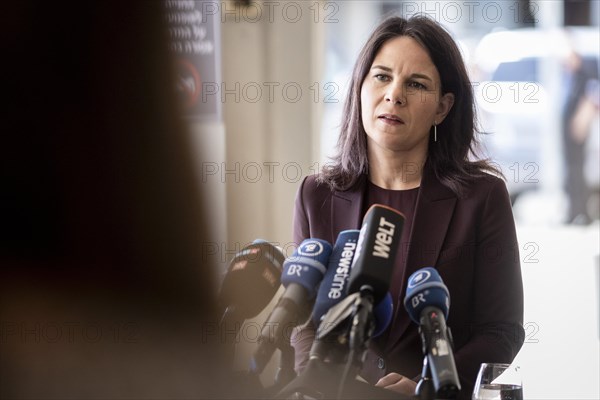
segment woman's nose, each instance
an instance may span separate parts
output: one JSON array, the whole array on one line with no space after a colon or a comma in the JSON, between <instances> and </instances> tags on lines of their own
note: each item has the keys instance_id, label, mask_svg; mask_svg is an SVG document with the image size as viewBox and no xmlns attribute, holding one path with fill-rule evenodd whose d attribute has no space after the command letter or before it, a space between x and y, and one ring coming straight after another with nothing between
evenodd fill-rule
<instances>
[{"instance_id":1,"label":"woman's nose","mask_svg":"<svg viewBox=\"0 0 600 400\"><path fill-rule=\"evenodd\" d=\"M386 92L385 97L386 102L392 102L395 104L401 104L401 105L406 103L405 95L403 86L395 83L391 83L388 88Z\"/></svg>"}]
</instances>

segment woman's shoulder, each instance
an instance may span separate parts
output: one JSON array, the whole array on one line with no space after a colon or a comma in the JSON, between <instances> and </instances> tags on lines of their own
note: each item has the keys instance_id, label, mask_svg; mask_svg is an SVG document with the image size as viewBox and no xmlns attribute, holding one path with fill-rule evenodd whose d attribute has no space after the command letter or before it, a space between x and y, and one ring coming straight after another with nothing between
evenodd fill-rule
<instances>
[{"instance_id":1,"label":"woman's shoulder","mask_svg":"<svg viewBox=\"0 0 600 400\"><path fill-rule=\"evenodd\" d=\"M315 189L320 186L322 185L320 177L322 177L321 176L320 172L316 174L312 174L305 176L301 185L307 188Z\"/></svg>"},{"instance_id":2,"label":"woman's shoulder","mask_svg":"<svg viewBox=\"0 0 600 400\"><path fill-rule=\"evenodd\" d=\"M500 177L487 172L482 172L482 173L471 178L466 186L466 197L486 198L488 198L492 196L497 198L498 200L502 198L508 198L508 190L505 181Z\"/></svg>"},{"instance_id":3,"label":"woman's shoulder","mask_svg":"<svg viewBox=\"0 0 600 400\"><path fill-rule=\"evenodd\" d=\"M495 187L506 187L504 179L497 175L487 172L482 172L482 173L474 177L472 184L474 186L482 186L490 188Z\"/></svg>"},{"instance_id":4,"label":"woman's shoulder","mask_svg":"<svg viewBox=\"0 0 600 400\"><path fill-rule=\"evenodd\" d=\"M333 193L333 189L327 183L323 181L320 174L312 174L306 176L303 180L300 186L299 191L299 195L305 198L321 198L329 196Z\"/></svg>"}]
</instances>

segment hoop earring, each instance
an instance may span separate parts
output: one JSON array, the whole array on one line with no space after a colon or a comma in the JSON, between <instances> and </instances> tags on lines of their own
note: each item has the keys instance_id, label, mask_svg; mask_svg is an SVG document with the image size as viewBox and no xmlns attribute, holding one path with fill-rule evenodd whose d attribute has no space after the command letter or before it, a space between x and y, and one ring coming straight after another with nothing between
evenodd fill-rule
<instances>
[{"instance_id":1,"label":"hoop earring","mask_svg":"<svg viewBox=\"0 0 600 400\"><path fill-rule=\"evenodd\" d=\"M434 123L434 142L437 142L437 124Z\"/></svg>"}]
</instances>

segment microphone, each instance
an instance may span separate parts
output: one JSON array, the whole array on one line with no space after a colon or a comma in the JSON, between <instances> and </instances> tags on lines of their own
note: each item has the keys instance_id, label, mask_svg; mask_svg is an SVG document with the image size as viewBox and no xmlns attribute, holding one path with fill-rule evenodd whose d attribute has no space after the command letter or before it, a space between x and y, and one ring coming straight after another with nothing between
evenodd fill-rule
<instances>
[{"instance_id":1,"label":"microphone","mask_svg":"<svg viewBox=\"0 0 600 400\"><path fill-rule=\"evenodd\" d=\"M315 326L319 328L315 346L312 350L313 357L322 358L325 349L321 347L322 338L338 328L343 324L348 316L341 312L346 306L342 306L327 315L327 321L321 321L331 309L342 301L346 303L353 303L346 300L348 293L348 281L351 271L352 264L360 232L359 230L345 230L340 232L333 249L326 272L318 292L312 314L312 319ZM380 301L374 309L375 329L373 337L381 335L390 324L393 314L393 303L390 292ZM343 329L337 329L337 332L346 335L349 328L345 325Z\"/></svg>"},{"instance_id":2,"label":"microphone","mask_svg":"<svg viewBox=\"0 0 600 400\"><path fill-rule=\"evenodd\" d=\"M392 274L394 268L396 255L399 247L404 223L404 217L400 212L384 205L374 204L369 209L364 217L349 280L349 293L361 293L355 303L354 319L350 333L350 351L354 353L364 346L366 342L373 334L373 304L377 304L387 295Z\"/></svg>"},{"instance_id":3,"label":"microphone","mask_svg":"<svg viewBox=\"0 0 600 400\"><path fill-rule=\"evenodd\" d=\"M353 312L353 306L356 299L361 294L355 293L342 300L342 304L336 304L332 307L320 318L321 322L318 331L318 337L324 337L340 325L351 313L346 315L348 307ZM388 292L386 296L373 308L374 330L371 336L373 338L380 336L385 331L392 321L393 313L393 302L391 294ZM345 339L339 342L347 342Z\"/></svg>"},{"instance_id":4,"label":"microphone","mask_svg":"<svg viewBox=\"0 0 600 400\"><path fill-rule=\"evenodd\" d=\"M354 303L361 293L353 293L342 300L330 308L321 316L319 316L320 323L317 330L314 341L309 354L309 365L316 360L323 360L329 355L329 362L341 362L348 352L348 337L352 320L352 316L355 309ZM386 296L373 309L374 330L370 337L374 338L383 334L392 321L393 313L393 302L391 294L388 292Z\"/></svg>"},{"instance_id":5,"label":"microphone","mask_svg":"<svg viewBox=\"0 0 600 400\"><path fill-rule=\"evenodd\" d=\"M387 328L391 324L393 315L393 301L392 296L389 291L384 298L377 304L375 306L373 310L373 315L375 323L375 327L371 338L375 338L381 335Z\"/></svg>"},{"instance_id":6,"label":"microphone","mask_svg":"<svg viewBox=\"0 0 600 400\"><path fill-rule=\"evenodd\" d=\"M427 267L414 272L409 278L406 295L404 301L404 305L411 319L418 324L425 356L424 371L429 367L434 388L437 398L456 398L460 388L460 384L454 358L450 331L446 324L446 320L448 316L450 299L448 290L435 268Z\"/></svg>"},{"instance_id":7,"label":"microphone","mask_svg":"<svg viewBox=\"0 0 600 400\"><path fill-rule=\"evenodd\" d=\"M327 270L319 288L312 314L312 318L314 325L318 327L322 316L332 307L340 302L347 296L348 288L348 280L350 273L360 231L358 230L345 230L340 232L336 240L328 263Z\"/></svg>"},{"instance_id":8,"label":"microphone","mask_svg":"<svg viewBox=\"0 0 600 400\"><path fill-rule=\"evenodd\" d=\"M356 252L352 266L352 270L349 280L349 293L359 292L365 286L369 287L374 297L375 302L379 302L387 293L394 266L395 258L398 250L405 218L400 212L384 205L374 204L368 210L363 220Z\"/></svg>"},{"instance_id":9,"label":"microphone","mask_svg":"<svg viewBox=\"0 0 600 400\"><path fill-rule=\"evenodd\" d=\"M286 288L283 294L267 319L258 340L258 347L251 358L250 369L253 373L260 374L264 369L276 349L280 348L282 352L290 350L293 357L293 351L289 343L285 343L284 331L302 323L301 319L306 319L310 310L307 305L315 297L318 285L323 278L326 268L327 261L332 251L331 245L326 241L319 239L305 239L298 247L291 257L285 260L283 273L281 277L281 282ZM291 368L293 371L293 359Z\"/></svg>"},{"instance_id":10,"label":"microphone","mask_svg":"<svg viewBox=\"0 0 600 400\"><path fill-rule=\"evenodd\" d=\"M219 315L222 315L221 326L226 329L228 325L233 324L235 333L240 330L242 322L246 319L255 317L264 309L275 295L280 285L280 279L283 263L285 258L281 251L271 244L263 240L257 239L251 244L245 247L233 257L230 263L222 284L218 298Z\"/></svg>"}]
</instances>

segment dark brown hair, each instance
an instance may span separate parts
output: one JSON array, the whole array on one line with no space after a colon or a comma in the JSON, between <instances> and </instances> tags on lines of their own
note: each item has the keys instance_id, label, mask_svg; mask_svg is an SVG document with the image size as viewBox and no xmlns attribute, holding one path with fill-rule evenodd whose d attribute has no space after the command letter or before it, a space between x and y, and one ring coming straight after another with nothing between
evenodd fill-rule
<instances>
[{"instance_id":1,"label":"dark brown hair","mask_svg":"<svg viewBox=\"0 0 600 400\"><path fill-rule=\"evenodd\" d=\"M337 153L332 162L323 168L319 178L320 182L327 183L333 190L345 190L353 186L361 175L368 172L367 141L361 115L360 93L363 82L379 50L388 40L401 36L408 36L417 41L428 53L440 76L442 94L453 93L455 100L452 108L442 123L438 125L438 131L444 133L439 135L435 144L430 140L427 160L439 180L459 196L465 183L474 177L482 175L486 171L501 174L488 160L469 160L469 155L474 155L477 142L474 98L471 84L460 52L455 42L447 31L433 19L425 16L415 16L408 19L397 17L389 17L376 28L362 49L354 66L349 92L344 106L342 127L337 145Z\"/></svg>"}]
</instances>

